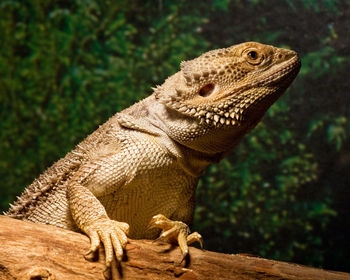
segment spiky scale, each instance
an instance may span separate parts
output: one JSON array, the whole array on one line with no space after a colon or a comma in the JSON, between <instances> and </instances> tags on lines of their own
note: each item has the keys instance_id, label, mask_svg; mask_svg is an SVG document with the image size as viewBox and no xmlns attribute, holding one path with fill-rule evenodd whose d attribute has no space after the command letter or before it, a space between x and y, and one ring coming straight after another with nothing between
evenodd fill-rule
<instances>
[{"instance_id":1,"label":"spiky scale","mask_svg":"<svg viewBox=\"0 0 350 280\"><path fill-rule=\"evenodd\" d=\"M201 110L198 112L199 116L203 116L206 115L206 111L205 110Z\"/></svg>"}]
</instances>

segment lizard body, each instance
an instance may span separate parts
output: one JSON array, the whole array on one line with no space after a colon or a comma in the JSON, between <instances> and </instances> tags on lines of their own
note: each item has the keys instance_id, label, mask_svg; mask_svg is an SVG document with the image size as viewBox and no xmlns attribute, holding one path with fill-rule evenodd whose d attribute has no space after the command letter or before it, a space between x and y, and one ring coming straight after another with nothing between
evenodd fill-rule
<instances>
[{"instance_id":1,"label":"lizard body","mask_svg":"<svg viewBox=\"0 0 350 280\"><path fill-rule=\"evenodd\" d=\"M90 237L91 245L90 252L96 251L101 241L105 245L107 267L111 262L114 253L120 261L127 241L126 235L132 238L156 238L159 234L159 228L163 229L161 237L170 241L177 240L185 256L188 251L187 244L202 239L198 233L189 234L189 228L185 225L192 221L194 206L194 197L198 179L205 167L222 159L239 141L248 132L260 121L266 111L286 89L298 73L300 66L300 60L295 52L253 42L248 42L227 48L208 52L195 59L181 63L181 70L167 79L164 84L155 88L152 95L113 116L63 158L49 168L25 190L6 214L11 217L60 227L76 231L83 231ZM151 230L147 226L152 219Z\"/></svg>"}]
</instances>

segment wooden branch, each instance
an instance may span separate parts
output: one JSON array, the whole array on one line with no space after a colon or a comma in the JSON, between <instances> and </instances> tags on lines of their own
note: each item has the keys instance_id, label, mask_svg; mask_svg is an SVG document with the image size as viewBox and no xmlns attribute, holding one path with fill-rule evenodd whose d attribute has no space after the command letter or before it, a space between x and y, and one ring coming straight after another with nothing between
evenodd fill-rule
<instances>
[{"instance_id":1,"label":"wooden branch","mask_svg":"<svg viewBox=\"0 0 350 280\"><path fill-rule=\"evenodd\" d=\"M210 279L242 279L246 280L261 279L336 280L350 280L350 274L323 270L294 264L240 255L232 255L200 250L193 247L190 248L191 259L186 269L183 263L179 264L181 257L179 249L168 244L146 240L131 240L126 249L127 259L121 264L119 272L113 272L113 279L145 279L162 280L178 278L191 280ZM26 222L0 216L0 279L47 280L73 279L77 280L98 279L104 279L103 273L105 269L103 252L100 252L100 259L95 262L90 262L84 259L83 255L89 250L89 240L85 235L54 227Z\"/></svg>"}]
</instances>

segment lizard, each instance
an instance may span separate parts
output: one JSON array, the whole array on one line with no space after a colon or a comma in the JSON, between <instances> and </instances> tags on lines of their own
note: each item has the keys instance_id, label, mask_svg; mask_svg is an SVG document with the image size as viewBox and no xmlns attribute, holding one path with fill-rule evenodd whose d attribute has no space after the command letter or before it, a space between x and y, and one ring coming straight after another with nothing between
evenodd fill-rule
<instances>
[{"instance_id":1,"label":"lizard","mask_svg":"<svg viewBox=\"0 0 350 280\"><path fill-rule=\"evenodd\" d=\"M198 232L191 233L188 225L192 222L195 204L195 191L200 176L208 165L219 162L252 129L256 126L270 106L284 93L296 76L301 66L298 54L294 51L254 42L247 42L225 48L209 51L194 59L181 62L180 71L167 78L163 84L156 87L151 95L116 114L85 139L63 158L57 161L27 187L5 214L14 218L50 225L85 233L90 239L90 249L88 254L94 253L102 244L105 249L105 260L107 268L111 266L113 258L122 261L128 238L141 239L153 239L158 237L166 241L178 243L184 257L188 255L188 245L196 241L202 243L202 237Z\"/></svg>"}]
</instances>

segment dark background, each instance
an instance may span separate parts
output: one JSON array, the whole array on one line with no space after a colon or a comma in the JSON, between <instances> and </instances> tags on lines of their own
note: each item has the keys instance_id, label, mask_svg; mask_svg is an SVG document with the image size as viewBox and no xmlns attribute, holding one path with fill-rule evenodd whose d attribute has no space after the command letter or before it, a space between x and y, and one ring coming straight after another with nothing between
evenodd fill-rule
<instances>
[{"instance_id":1,"label":"dark background","mask_svg":"<svg viewBox=\"0 0 350 280\"><path fill-rule=\"evenodd\" d=\"M80 0L58 1L13 0L0 2L0 209L7 210L11 201L46 168L61 157L116 112L149 95L152 86L162 83L166 77L178 71L181 60L194 58L205 51L246 41L256 41L296 50L302 58L302 68L298 77L286 94L269 110L262 123L247 136L224 161L209 168L200 182L197 193L197 205L193 229L203 233L206 249L232 253L252 253L263 257L289 261L336 270L349 271L350 201L349 189L350 181L350 109L350 48L350 1L277 0L271 1L258 0L166 1L116 1Z\"/></svg>"}]
</instances>

